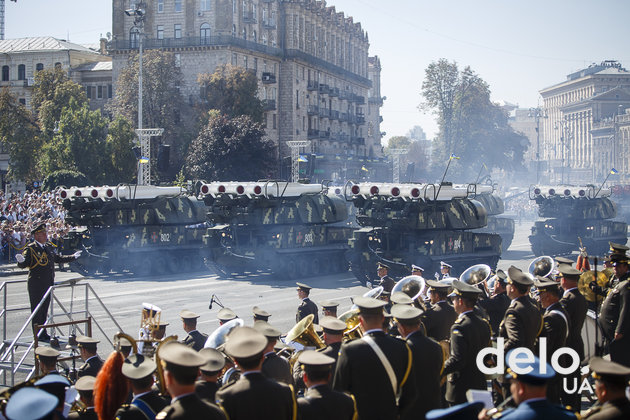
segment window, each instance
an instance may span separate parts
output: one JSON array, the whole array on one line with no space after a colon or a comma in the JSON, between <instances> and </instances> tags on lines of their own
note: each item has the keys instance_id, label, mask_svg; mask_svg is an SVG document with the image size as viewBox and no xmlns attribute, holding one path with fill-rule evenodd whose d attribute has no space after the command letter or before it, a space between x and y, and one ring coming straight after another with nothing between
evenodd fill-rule
<instances>
[{"instance_id":1,"label":"window","mask_svg":"<svg viewBox=\"0 0 630 420\"><path fill-rule=\"evenodd\" d=\"M97 85L97 97L98 99L102 99L103 97L103 86L99 85L98 87Z\"/></svg>"},{"instance_id":2,"label":"window","mask_svg":"<svg viewBox=\"0 0 630 420\"><path fill-rule=\"evenodd\" d=\"M267 45L267 36L265 32L263 32L262 39L262 41L263 45Z\"/></svg>"},{"instance_id":3,"label":"window","mask_svg":"<svg viewBox=\"0 0 630 420\"><path fill-rule=\"evenodd\" d=\"M19 65L18 66L18 80L26 80L25 64L21 64Z\"/></svg>"},{"instance_id":4,"label":"window","mask_svg":"<svg viewBox=\"0 0 630 420\"><path fill-rule=\"evenodd\" d=\"M26 101L25 98L20 98L19 101L20 104L25 106L26 105Z\"/></svg>"},{"instance_id":5,"label":"window","mask_svg":"<svg viewBox=\"0 0 630 420\"><path fill-rule=\"evenodd\" d=\"M86 86L86 95L89 100L90 98L91 100L92 96L91 86Z\"/></svg>"},{"instance_id":6,"label":"window","mask_svg":"<svg viewBox=\"0 0 630 420\"><path fill-rule=\"evenodd\" d=\"M233 7L233 14L236 14L237 12L237 1L235 0L232 1Z\"/></svg>"},{"instance_id":7,"label":"window","mask_svg":"<svg viewBox=\"0 0 630 420\"><path fill-rule=\"evenodd\" d=\"M234 23L232 26L232 37L236 37L236 26Z\"/></svg>"},{"instance_id":8,"label":"window","mask_svg":"<svg viewBox=\"0 0 630 420\"><path fill-rule=\"evenodd\" d=\"M181 54L179 53L175 53L174 56L174 63L177 68L181 67Z\"/></svg>"},{"instance_id":9,"label":"window","mask_svg":"<svg viewBox=\"0 0 630 420\"><path fill-rule=\"evenodd\" d=\"M274 112L273 117L273 123L272 127L273 129L277 129L277 122L276 115Z\"/></svg>"},{"instance_id":10,"label":"window","mask_svg":"<svg viewBox=\"0 0 630 420\"><path fill-rule=\"evenodd\" d=\"M157 39L159 40L163 40L164 38L164 26L162 25L158 25L157 28Z\"/></svg>"},{"instance_id":11,"label":"window","mask_svg":"<svg viewBox=\"0 0 630 420\"><path fill-rule=\"evenodd\" d=\"M201 44L204 45L209 44L211 34L210 25L207 23L203 23L200 28L200 36Z\"/></svg>"},{"instance_id":12,"label":"window","mask_svg":"<svg viewBox=\"0 0 630 420\"><path fill-rule=\"evenodd\" d=\"M139 30L136 28L132 28L130 31L130 48L138 48L139 42Z\"/></svg>"},{"instance_id":13,"label":"window","mask_svg":"<svg viewBox=\"0 0 630 420\"><path fill-rule=\"evenodd\" d=\"M257 42L257 32L254 30L252 34L252 38L253 42Z\"/></svg>"},{"instance_id":14,"label":"window","mask_svg":"<svg viewBox=\"0 0 630 420\"><path fill-rule=\"evenodd\" d=\"M9 67L8 65L4 65L2 68L2 81L9 81L10 71L9 72Z\"/></svg>"},{"instance_id":15,"label":"window","mask_svg":"<svg viewBox=\"0 0 630 420\"><path fill-rule=\"evenodd\" d=\"M258 60L255 56L254 58L253 67L256 72L258 69Z\"/></svg>"},{"instance_id":16,"label":"window","mask_svg":"<svg viewBox=\"0 0 630 420\"><path fill-rule=\"evenodd\" d=\"M299 109L300 108L299 99L299 90L296 90L296 109Z\"/></svg>"},{"instance_id":17,"label":"window","mask_svg":"<svg viewBox=\"0 0 630 420\"><path fill-rule=\"evenodd\" d=\"M44 69L44 67L43 63L37 63L36 66L36 71L40 71Z\"/></svg>"},{"instance_id":18,"label":"window","mask_svg":"<svg viewBox=\"0 0 630 420\"><path fill-rule=\"evenodd\" d=\"M164 0L157 0L157 12L159 13L163 13L164 11Z\"/></svg>"},{"instance_id":19,"label":"window","mask_svg":"<svg viewBox=\"0 0 630 420\"><path fill-rule=\"evenodd\" d=\"M174 38L179 39L182 37L182 25L180 24L175 24L174 27Z\"/></svg>"},{"instance_id":20,"label":"window","mask_svg":"<svg viewBox=\"0 0 630 420\"><path fill-rule=\"evenodd\" d=\"M246 30L244 27L242 31L242 36L245 41L247 39Z\"/></svg>"},{"instance_id":21,"label":"window","mask_svg":"<svg viewBox=\"0 0 630 420\"><path fill-rule=\"evenodd\" d=\"M182 0L175 0L174 3L174 11L177 12L181 12L182 10Z\"/></svg>"},{"instance_id":22,"label":"window","mask_svg":"<svg viewBox=\"0 0 630 420\"><path fill-rule=\"evenodd\" d=\"M108 87L108 99L111 99L113 94L113 88L112 84L109 84Z\"/></svg>"},{"instance_id":23,"label":"window","mask_svg":"<svg viewBox=\"0 0 630 420\"><path fill-rule=\"evenodd\" d=\"M209 11L210 9L210 0L200 0L200 10L203 11Z\"/></svg>"},{"instance_id":24,"label":"window","mask_svg":"<svg viewBox=\"0 0 630 420\"><path fill-rule=\"evenodd\" d=\"M236 53L233 53L232 56L232 61L231 63L233 66L237 66L238 62L238 57Z\"/></svg>"},{"instance_id":25,"label":"window","mask_svg":"<svg viewBox=\"0 0 630 420\"><path fill-rule=\"evenodd\" d=\"M246 70L248 67L248 57L246 56L244 56L244 66Z\"/></svg>"}]
</instances>

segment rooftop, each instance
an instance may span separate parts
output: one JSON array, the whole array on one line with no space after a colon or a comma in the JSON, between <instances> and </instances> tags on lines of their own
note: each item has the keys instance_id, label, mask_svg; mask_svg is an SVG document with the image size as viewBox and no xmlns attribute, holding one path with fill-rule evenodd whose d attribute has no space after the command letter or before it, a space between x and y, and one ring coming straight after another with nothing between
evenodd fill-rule
<instances>
[{"instance_id":1,"label":"rooftop","mask_svg":"<svg viewBox=\"0 0 630 420\"><path fill-rule=\"evenodd\" d=\"M53 50L64 51L71 50L98 54L98 52L84 46L47 36L48 37L36 37L0 40L0 52L6 53L17 52L26 52L49 51Z\"/></svg>"}]
</instances>

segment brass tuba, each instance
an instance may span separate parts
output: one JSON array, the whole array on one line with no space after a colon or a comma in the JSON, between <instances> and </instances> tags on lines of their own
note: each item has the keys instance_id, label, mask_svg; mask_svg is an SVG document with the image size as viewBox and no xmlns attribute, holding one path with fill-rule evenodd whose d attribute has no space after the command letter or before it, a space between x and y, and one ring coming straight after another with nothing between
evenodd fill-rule
<instances>
[{"instance_id":1,"label":"brass tuba","mask_svg":"<svg viewBox=\"0 0 630 420\"><path fill-rule=\"evenodd\" d=\"M542 277L546 277L552 273L555 267L555 263L552 257L548 256L541 256L534 259L529 265L528 272L534 277L538 276Z\"/></svg>"},{"instance_id":2,"label":"brass tuba","mask_svg":"<svg viewBox=\"0 0 630 420\"><path fill-rule=\"evenodd\" d=\"M235 318L225 323L215 330L208 338L205 343L204 348L214 348L216 349L225 343L227 339L227 336L234 328L244 326L244 321L239 318Z\"/></svg>"},{"instance_id":3,"label":"brass tuba","mask_svg":"<svg viewBox=\"0 0 630 420\"><path fill-rule=\"evenodd\" d=\"M314 315L310 314L298 322L287 334L285 338L285 343L295 342L301 344L306 347L324 348L326 345L316 332L313 323Z\"/></svg>"},{"instance_id":4,"label":"brass tuba","mask_svg":"<svg viewBox=\"0 0 630 420\"><path fill-rule=\"evenodd\" d=\"M597 298L597 303L601 303L603 299L603 296L596 296L595 292L590 288L590 284L595 280L595 271L591 270L592 271L586 271L581 274L578 283L578 289L588 302L595 302ZM612 273L611 269L607 268L607 269L597 272L597 282L596 282L599 287L604 288L608 285L610 277Z\"/></svg>"},{"instance_id":5,"label":"brass tuba","mask_svg":"<svg viewBox=\"0 0 630 420\"><path fill-rule=\"evenodd\" d=\"M362 331L360 327L359 317L359 313L358 309L354 309L344 313L337 318L342 321L346 324L346 328L343 333L343 339L346 341L350 341L362 337Z\"/></svg>"},{"instance_id":6,"label":"brass tuba","mask_svg":"<svg viewBox=\"0 0 630 420\"><path fill-rule=\"evenodd\" d=\"M415 275L410 275L403 278L396 283L392 289L391 293L392 295L396 292L403 292L407 294L414 301L420 297L423 296L426 289L426 285L425 280L423 277ZM410 296L409 293L413 293Z\"/></svg>"},{"instance_id":7,"label":"brass tuba","mask_svg":"<svg viewBox=\"0 0 630 420\"><path fill-rule=\"evenodd\" d=\"M491 269L488 265L482 264L478 264L472 266L468 268L460 275L459 280L464 283L473 286L477 285L483 282L489 278L491 274Z\"/></svg>"},{"instance_id":8,"label":"brass tuba","mask_svg":"<svg viewBox=\"0 0 630 420\"><path fill-rule=\"evenodd\" d=\"M177 335L173 335L163 339L163 340L159 342L156 349L154 354L156 366L156 374L161 395L166 396L167 392L165 380L164 375L164 367L159 356L159 350L161 346L169 342L173 341L177 341Z\"/></svg>"}]
</instances>

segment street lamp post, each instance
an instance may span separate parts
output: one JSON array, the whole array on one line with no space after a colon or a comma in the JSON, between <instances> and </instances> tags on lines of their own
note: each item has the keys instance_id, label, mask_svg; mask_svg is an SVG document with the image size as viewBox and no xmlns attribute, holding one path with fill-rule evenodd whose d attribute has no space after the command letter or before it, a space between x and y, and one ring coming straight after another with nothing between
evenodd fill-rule
<instances>
[{"instance_id":1,"label":"street lamp post","mask_svg":"<svg viewBox=\"0 0 630 420\"><path fill-rule=\"evenodd\" d=\"M529 109L528 117L535 117L536 127L536 182L538 185L540 178L540 131L539 133L540 125L540 118L547 118L546 110L540 107L530 108Z\"/></svg>"}]
</instances>

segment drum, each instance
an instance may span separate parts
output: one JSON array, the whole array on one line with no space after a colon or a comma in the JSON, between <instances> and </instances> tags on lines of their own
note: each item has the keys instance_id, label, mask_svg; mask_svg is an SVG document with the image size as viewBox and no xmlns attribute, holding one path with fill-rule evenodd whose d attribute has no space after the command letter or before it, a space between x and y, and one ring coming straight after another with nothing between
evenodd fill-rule
<instances>
[{"instance_id":1,"label":"drum","mask_svg":"<svg viewBox=\"0 0 630 420\"><path fill-rule=\"evenodd\" d=\"M597 324L594 310L589 309L582 329L581 334L584 343L585 359L586 361L591 357L596 356L596 348L601 348L604 344L604 336L600 326Z\"/></svg>"}]
</instances>

